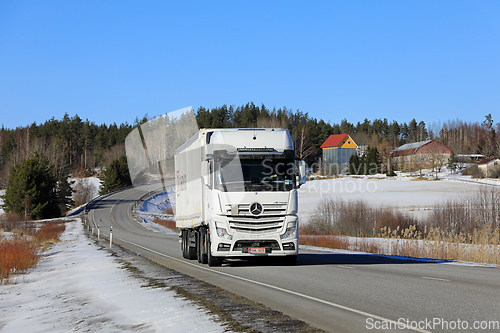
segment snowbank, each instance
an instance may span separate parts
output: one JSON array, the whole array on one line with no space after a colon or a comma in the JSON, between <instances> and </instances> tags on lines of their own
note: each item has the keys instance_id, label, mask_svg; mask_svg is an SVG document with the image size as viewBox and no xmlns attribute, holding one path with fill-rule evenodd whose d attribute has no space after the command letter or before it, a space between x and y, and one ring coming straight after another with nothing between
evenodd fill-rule
<instances>
[{"instance_id":1,"label":"snowbank","mask_svg":"<svg viewBox=\"0 0 500 333\"><path fill-rule=\"evenodd\" d=\"M133 212L141 223L142 226L154 232L159 232L169 234L177 234L177 233L154 222L156 218L167 220L175 220L175 215L166 213L172 209L172 200L175 200L175 189L171 188L166 192L161 192L143 200Z\"/></svg>"},{"instance_id":2,"label":"snowbank","mask_svg":"<svg viewBox=\"0 0 500 333\"><path fill-rule=\"evenodd\" d=\"M17 277L17 283L0 287L0 300L1 308L0 326L4 332L21 332L114 331L186 332L190 331L211 332L221 332L225 329L213 321L213 317L189 302L176 296L176 292L142 287L142 283L123 270L107 251L98 250L83 233L81 221L67 223L67 230L62 236L62 242L55 245L42 260L40 265L29 274Z\"/></svg>"}]
</instances>

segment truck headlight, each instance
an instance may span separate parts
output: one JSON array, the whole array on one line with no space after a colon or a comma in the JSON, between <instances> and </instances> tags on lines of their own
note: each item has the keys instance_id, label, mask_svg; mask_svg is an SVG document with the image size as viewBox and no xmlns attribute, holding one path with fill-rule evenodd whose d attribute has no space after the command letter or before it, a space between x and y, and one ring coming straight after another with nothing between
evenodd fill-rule
<instances>
[{"instance_id":1,"label":"truck headlight","mask_svg":"<svg viewBox=\"0 0 500 333\"><path fill-rule=\"evenodd\" d=\"M216 230L218 237L230 240L232 240L232 236L228 234L226 229L225 228L221 228L217 227Z\"/></svg>"},{"instance_id":2,"label":"truck headlight","mask_svg":"<svg viewBox=\"0 0 500 333\"><path fill-rule=\"evenodd\" d=\"M289 238L295 236L296 228L296 222L288 222L286 231L282 236L281 234L281 239L284 239Z\"/></svg>"}]
</instances>

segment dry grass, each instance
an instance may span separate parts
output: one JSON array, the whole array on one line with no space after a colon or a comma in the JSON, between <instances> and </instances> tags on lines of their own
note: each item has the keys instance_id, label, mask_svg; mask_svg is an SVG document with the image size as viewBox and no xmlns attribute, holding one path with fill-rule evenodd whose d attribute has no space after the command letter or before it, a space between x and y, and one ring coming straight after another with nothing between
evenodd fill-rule
<instances>
[{"instance_id":1,"label":"dry grass","mask_svg":"<svg viewBox=\"0 0 500 333\"><path fill-rule=\"evenodd\" d=\"M306 245L336 249L341 249L345 250L358 251L370 253L381 253L379 247L376 242L371 239L365 238L355 238L353 239L349 237L333 235L320 236L308 235L299 235L299 243L302 245Z\"/></svg>"},{"instance_id":2,"label":"dry grass","mask_svg":"<svg viewBox=\"0 0 500 333\"><path fill-rule=\"evenodd\" d=\"M13 239L4 239L0 240L0 284L8 284L12 274L17 273L24 273L33 268L37 265L40 259L40 251L33 242L25 238L18 237Z\"/></svg>"},{"instance_id":3,"label":"dry grass","mask_svg":"<svg viewBox=\"0 0 500 333\"><path fill-rule=\"evenodd\" d=\"M486 227L476 231L471 235L454 235L444 232L437 228L432 228L425 237L413 226L403 231L386 229L376 238L361 238L332 235L300 235L299 241L301 245L307 245L330 248L365 252L369 253L411 257L429 258L449 260L468 261L474 262L500 264L500 226L492 230Z\"/></svg>"},{"instance_id":4,"label":"dry grass","mask_svg":"<svg viewBox=\"0 0 500 333\"><path fill-rule=\"evenodd\" d=\"M177 231L176 225L176 221L171 220L167 220L158 218L155 218L154 223L156 223L174 231Z\"/></svg>"},{"instance_id":5,"label":"dry grass","mask_svg":"<svg viewBox=\"0 0 500 333\"><path fill-rule=\"evenodd\" d=\"M35 267L38 263L40 259L40 253L49 246L54 243L59 241L59 236L65 229L65 225L60 223L50 222L43 225L40 229L35 232L17 227L11 230L13 237L5 238L0 239L0 284L8 284L13 273L24 273Z\"/></svg>"},{"instance_id":6,"label":"dry grass","mask_svg":"<svg viewBox=\"0 0 500 333\"><path fill-rule=\"evenodd\" d=\"M374 236L374 230L378 230L385 226L395 229L397 227L406 228L419 222L415 219L405 214L400 211L388 208L373 208L363 201L348 201L329 199L324 199L318 203L315 215L312 215L307 224L301 227L302 234L317 235L341 235L359 237L365 237Z\"/></svg>"},{"instance_id":7,"label":"dry grass","mask_svg":"<svg viewBox=\"0 0 500 333\"><path fill-rule=\"evenodd\" d=\"M418 177L410 179L410 181L428 181L429 179L425 177L421 176Z\"/></svg>"},{"instance_id":8,"label":"dry grass","mask_svg":"<svg viewBox=\"0 0 500 333\"><path fill-rule=\"evenodd\" d=\"M54 222L50 222L43 225L34 235L34 237L39 246L43 246L45 248L51 244L59 242L59 236L66 228L64 224Z\"/></svg>"},{"instance_id":9,"label":"dry grass","mask_svg":"<svg viewBox=\"0 0 500 333\"><path fill-rule=\"evenodd\" d=\"M301 227L300 244L367 252L372 253L413 257L418 257L500 264L500 191L494 188L483 189L479 192L454 201L448 201L437 205L429 217L422 221L412 218L397 210L388 208L373 208L361 201L348 202L325 200L319 203L316 215L312 217L306 225Z\"/></svg>"}]
</instances>

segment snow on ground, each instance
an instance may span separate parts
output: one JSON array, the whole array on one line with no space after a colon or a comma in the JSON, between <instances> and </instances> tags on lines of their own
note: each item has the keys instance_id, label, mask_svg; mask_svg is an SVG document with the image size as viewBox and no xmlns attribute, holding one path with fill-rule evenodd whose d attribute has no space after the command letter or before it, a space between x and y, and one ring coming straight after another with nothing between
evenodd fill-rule
<instances>
[{"instance_id":1,"label":"snow on ground","mask_svg":"<svg viewBox=\"0 0 500 333\"><path fill-rule=\"evenodd\" d=\"M494 179L487 179L474 180L467 176L443 172L438 174L440 180L414 180L419 173L407 174L400 174L396 177L385 177L385 175L367 176L349 176L333 179L314 180L308 182L301 187L298 193L299 197L299 216L303 223L307 223L308 219L315 211L318 203L324 198L347 201L362 200L374 207L394 207L413 214L417 217L423 217L437 204L449 199L459 198L464 195L479 191L486 184L493 184L500 185L500 180ZM424 170L429 179L433 177L428 170Z\"/></svg>"},{"instance_id":2,"label":"snow on ground","mask_svg":"<svg viewBox=\"0 0 500 333\"><path fill-rule=\"evenodd\" d=\"M13 284L0 286L0 329L4 332L60 332L75 331L79 332L100 331L110 332L114 331L183 332L193 331L208 332L221 332L225 329L213 321L213 317L189 302L176 296L176 292L157 289L144 288L139 280L130 276L111 256L109 252L97 249L84 234L81 220L66 223L66 230L61 237L62 242L55 245L46 253L39 266L29 274L16 276L17 282Z\"/></svg>"},{"instance_id":3,"label":"snow on ground","mask_svg":"<svg viewBox=\"0 0 500 333\"><path fill-rule=\"evenodd\" d=\"M73 189L75 190L78 185L80 184L90 188L91 192L91 198L93 198L98 197L101 184L101 180L99 178L95 177L87 177L85 178L69 178L69 181L73 181L74 182L72 186Z\"/></svg>"},{"instance_id":4,"label":"snow on ground","mask_svg":"<svg viewBox=\"0 0 500 333\"><path fill-rule=\"evenodd\" d=\"M0 215L3 214L4 214L4 210L1 208L3 204L3 200L2 200L1 196L5 195L5 190L0 190Z\"/></svg>"}]
</instances>

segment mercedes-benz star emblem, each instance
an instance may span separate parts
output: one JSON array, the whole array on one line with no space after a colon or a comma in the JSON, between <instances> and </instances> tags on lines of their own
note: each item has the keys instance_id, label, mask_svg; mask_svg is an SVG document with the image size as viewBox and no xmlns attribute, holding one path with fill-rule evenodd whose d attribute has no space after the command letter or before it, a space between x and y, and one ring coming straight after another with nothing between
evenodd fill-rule
<instances>
[{"instance_id":1,"label":"mercedes-benz star emblem","mask_svg":"<svg viewBox=\"0 0 500 333\"><path fill-rule=\"evenodd\" d=\"M250 205L250 212L254 215L258 215L262 213L263 211L263 206L259 203L254 203Z\"/></svg>"}]
</instances>

